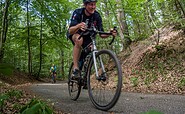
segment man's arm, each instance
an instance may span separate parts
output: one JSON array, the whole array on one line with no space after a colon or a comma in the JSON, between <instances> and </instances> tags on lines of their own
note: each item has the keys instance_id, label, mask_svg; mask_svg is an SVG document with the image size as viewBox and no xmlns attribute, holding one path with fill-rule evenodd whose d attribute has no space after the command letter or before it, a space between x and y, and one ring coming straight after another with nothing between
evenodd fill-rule
<instances>
[{"instance_id":1,"label":"man's arm","mask_svg":"<svg viewBox=\"0 0 185 114\"><path fill-rule=\"evenodd\" d=\"M83 31L85 31L85 28L86 26L84 22L82 22L78 24L69 28L69 34L74 34L80 29Z\"/></svg>"},{"instance_id":2,"label":"man's arm","mask_svg":"<svg viewBox=\"0 0 185 114\"><path fill-rule=\"evenodd\" d=\"M110 32L112 33L112 36L116 37L115 36L117 35L117 31L116 30L112 30L111 28ZM100 34L101 39L102 38L106 38L110 36L111 35L102 34Z\"/></svg>"},{"instance_id":3,"label":"man's arm","mask_svg":"<svg viewBox=\"0 0 185 114\"><path fill-rule=\"evenodd\" d=\"M77 32L80 28L83 32L84 31L85 25L85 23L83 22L81 22L81 10L83 9L78 9L74 11L72 15L70 20L71 22L70 23L69 30L69 34L72 34L70 35L77 33Z\"/></svg>"}]
</instances>

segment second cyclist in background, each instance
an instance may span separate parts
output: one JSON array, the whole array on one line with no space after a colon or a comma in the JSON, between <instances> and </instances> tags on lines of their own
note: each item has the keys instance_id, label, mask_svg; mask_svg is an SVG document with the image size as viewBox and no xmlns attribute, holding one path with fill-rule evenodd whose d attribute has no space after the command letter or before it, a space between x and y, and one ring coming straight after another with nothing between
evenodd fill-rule
<instances>
[{"instance_id":1,"label":"second cyclist in background","mask_svg":"<svg viewBox=\"0 0 185 114\"><path fill-rule=\"evenodd\" d=\"M50 66L50 71L51 77L53 82L56 83L56 68L55 64L52 64L51 68Z\"/></svg>"}]
</instances>

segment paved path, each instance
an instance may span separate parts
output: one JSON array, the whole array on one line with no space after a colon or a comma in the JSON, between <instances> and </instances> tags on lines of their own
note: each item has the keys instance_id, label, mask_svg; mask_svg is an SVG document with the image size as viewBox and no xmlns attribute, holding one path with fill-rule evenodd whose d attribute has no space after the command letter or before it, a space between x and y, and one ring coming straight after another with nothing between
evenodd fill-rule
<instances>
[{"instance_id":1,"label":"paved path","mask_svg":"<svg viewBox=\"0 0 185 114\"><path fill-rule=\"evenodd\" d=\"M94 108L88 96L88 94L87 90L82 90L81 94L78 100L76 101L71 101L68 92L67 83L62 82L64 83L55 83L57 84L45 83L32 85L29 89L43 98L48 99L49 99L53 102L55 107L67 113L76 114L110 114L110 112L113 112L113 114L138 114L152 110L158 111L161 112L165 114L185 114L185 96L177 95L166 95L152 94L148 94L132 93L122 92L122 93L119 100L115 106L107 112L101 111Z\"/></svg>"}]
</instances>

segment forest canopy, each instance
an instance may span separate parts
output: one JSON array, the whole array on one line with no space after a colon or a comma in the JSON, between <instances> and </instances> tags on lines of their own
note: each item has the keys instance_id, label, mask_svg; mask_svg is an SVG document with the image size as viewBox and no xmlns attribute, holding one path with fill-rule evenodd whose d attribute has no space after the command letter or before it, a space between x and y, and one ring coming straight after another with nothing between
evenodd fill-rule
<instances>
[{"instance_id":1,"label":"forest canopy","mask_svg":"<svg viewBox=\"0 0 185 114\"><path fill-rule=\"evenodd\" d=\"M22 71L29 73L30 76L33 75L37 77L48 75L49 71L49 67L54 63L57 67L57 71L59 76L66 76L68 69L69 65L72 60L72 45L70 41L66 39L66 34L69 24L69 20L74 9L81 7L83 7L82 0L13 0L1 0L0 5L1 12L0 15L0 63L9 64L13 67ZM118 53L127 48L130 42L146 39L154 33L154 31L167 24L171 23L177 24L181 28L185 28L185 4L184 0L98 0L97 5L97 9L102 16L104 29L107 30L115 26L118 28L118 36L115 41L114 45L108 46L107 43L110 39L102 40L98 38L98 43L101 43L98 48L110 48Z\"/></svg>"}]
</instances>

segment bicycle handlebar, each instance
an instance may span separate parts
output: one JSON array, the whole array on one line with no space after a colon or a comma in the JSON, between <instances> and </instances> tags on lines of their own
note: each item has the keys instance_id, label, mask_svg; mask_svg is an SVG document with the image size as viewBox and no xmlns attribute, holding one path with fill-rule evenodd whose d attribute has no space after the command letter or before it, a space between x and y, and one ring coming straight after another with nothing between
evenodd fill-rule
<instances>
[{"instance_id":1,"label":"bicycle handlebar","mask_svg":"<svg viewBox=\"0 0 185 114\"><path fill-rule=\"evenodd\" d=\"M84 34L86 32L91 32L97 34L97 33L102 34L108 35L112 35L112 33L110 32L99 31L93 26L90 28L86 28L86 31L82 32L79 37L78 39L82 39L81 38ZM114 35L110 43L108 44L111 45L112 44L115 38L115 37ZM86 19L85 25L86 24L88 27L89 19ZM117 27L113 27L115 28L112 30L116 30L117 33Z\"/></svg>"},{"instance_id":2,"label":"bicycle handlebar","mask_svg":"<svg viewBox=\"0 0 185 114\"><path fill-rule=\"evenodd\" d=\"M114 35L110 43L108 44L111 45L114 41L115 37ZM114 29L117 33L117 27L114 27L113 31Z\"/></svg>"},{"instance_id":3,"label":"bicycle handlebar","mask_svg":"<svg viewBox=\"0 0 185 114\"><path fill-rule=\"evenodd\" d=\"M99 31L95 29L97 28L93 27L90 27L92 28L87 28L86 31L81 33L78 39L82 39L81 38L84 34L86 32L95 32L93 33L98 34L99 32L99 34L112 35L112 33L110 32ZM110 43L108 44L111 45L112 44L115 38L115 37L114 35ZM117 32L116 28L115 26L113 30L116 30Z\"/></svg>"}]
</instances>

